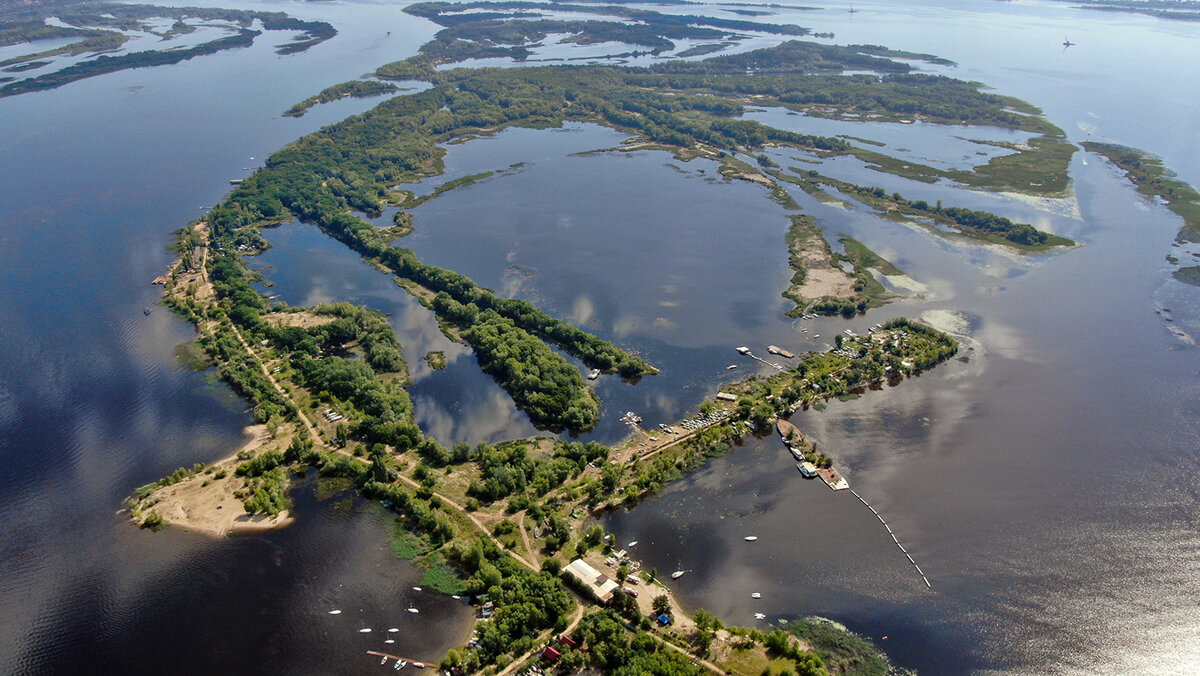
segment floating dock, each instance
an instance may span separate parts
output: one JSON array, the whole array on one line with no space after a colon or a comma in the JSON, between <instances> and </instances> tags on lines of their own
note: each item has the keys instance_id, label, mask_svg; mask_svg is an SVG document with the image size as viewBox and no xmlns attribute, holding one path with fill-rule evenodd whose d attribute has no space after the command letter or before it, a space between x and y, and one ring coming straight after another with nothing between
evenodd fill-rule
<instances>
[{"instance_id":1,"label":"floating dock","mask_svg":"<svg viewBox=\"0 0 1200 676\"><path fill-rule=\"evenodd\" d=\"M788 359L794 358L795 354L787 350L774 345L768 345L768 352Z\"/></svg>"}]
</instances>

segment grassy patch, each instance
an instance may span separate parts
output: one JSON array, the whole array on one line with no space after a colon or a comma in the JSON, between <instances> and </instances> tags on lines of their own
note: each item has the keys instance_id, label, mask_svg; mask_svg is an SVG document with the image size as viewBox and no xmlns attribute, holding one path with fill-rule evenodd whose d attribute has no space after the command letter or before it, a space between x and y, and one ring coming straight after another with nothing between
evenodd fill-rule
<instances>
[{"instance_id":1,"label":"grassy patch","mask_svg":"<svg viewBox=\"0 0 1200 676\"><path fill-rule=\"evenodd\" d=\"M444 351L430 351L425 356L426 363L433 369L438 370L446 368L447 363Z\"/></svg>"},{"instance_id":2,"label":"grassy patch","mask_svg":"<svg viewBox=\"0 0 1200 676\"><path fill-rule=\"evenodd\" d=\"M785 631L809 642L824 661L830 673L854 674L864 676L885 676L891 671L891 666L885 657L872 642L830 621L820 618L807 618L800 621L789 623L783 627Z\"/></svg>"},{"instance_id":3,"label":"grassy patch","mask_svg":"<svg viewBox=\"0 0 1200 676\"><path fill-rule=\"evenodd\" d=\"M785 670L790 671L795 669L795 662L784 658L771 658L767 656L765 649L757 645L753 648L747 649L735 649L731 651L729 657L717 665L723 667L728 673L741 674L783 673Z\"/></svg>"},{"instance_id":4,"label":"grassy patch","mask_svg":"<svg viewBox=\"0 0 1200 676\"><path fill-rule=\"evenodd\" d=\"M393 520L390 545L393 552L399 559L412 560L423 554L426 546L423 540L410 532L400 520Z\"/></svg>"},{"instance_id":5,"label":"grassy patch","mask_svg":"<svg viewBox=\"0 0 1200 676\"><path fill-rule=\"evenodd\" d=\"M316 481L315 490L317 499L323 501L331 498L354 487L354 481L348 478L338 477L319 476Z\"/></svg>"},{"instance_id":6,"label":"grassy patch","mask_svg":"<svg viewBox=\"0 0 1200 676\"><path fill-rule=\"evenodd\" d=\"M1067 193L1070 186L1068 168L1076 147L1065 140L1060 131L1031 139L1026 147L1014 153L991 158L987 163L970 170L944 170L914 162L903 160L872 150L855 148L849 153L868 164L870 169L932 184L942 177L968 186L997 191L1010 191L1039 196L1060 197Z\"/></svg>"},{"instance_id":7,"label":"grassy patch","mask_svg":"<svg viewBox=\"0 0 1200 676\"><path fill-rule=\"evenodd\" d=\"M970 186L1000 191L1007 190L1034 195L1054 197L1067 195L1070 184L1068 169L1076 148L1062 137L1046 135L1029 140L1029 148L1016 153L994 157L987 163L970 171L946 171L946 177Z\"/></svg>"},{"instance_id":8,"label":"grassy patch","mask_svg":"<svg viewBox=\"0 0 1200 676\"><path fill-rule=\"evenodd\" d=\"M435 553L426 559L423 564L427 566L421 580L421 586L447 595L460 595L465 589L465 582L459 574L443 560L441 556Z\"/></svg>"},{"instance_id":9,"label":"grassy patch","mask_svg":"<svg viewBox=\"0 0 1200 676\"><path fill-rule=\"evenodd\" d=\"M838 240L842 243L846 255L858 266L874 269L887 276L902 275L902 271L893 264L872 251L860 242L848 236L843 236Z\"/></svg>"}]
</instances>

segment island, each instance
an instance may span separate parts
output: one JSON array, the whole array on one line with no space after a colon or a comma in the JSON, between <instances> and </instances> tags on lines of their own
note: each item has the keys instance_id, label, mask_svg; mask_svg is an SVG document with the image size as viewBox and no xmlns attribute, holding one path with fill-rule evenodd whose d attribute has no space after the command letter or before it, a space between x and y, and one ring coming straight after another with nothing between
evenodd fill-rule
<instances>
[{"instance_id":1,"label":"island","mask_svg":"<svg viewBox=\"0 0 1200 676\"><path fill-rule=\"evenodd\" d=\"M0 46L10 46L57 38L80 38L68 44L2 60L0 69L12 73L36 70L53 63L53 57L91 55L59 69L14 80L0 87L0 97L53 89L83 79L128 69L166 65L230 49L250 46L261 31L250 28L256 21L265 31L294 31L300 33L296 40L277 47L279 55L299 53L336 35L337 31L329 23L300 20L279 12L187 7L181 8L131 4L68 2L32 5L3 10L4 25L0 27ZM113 55L137 32L153 35L161 40L195 32L199 27L218 29L232 34L192 46L138 51ZM156 20L169 19L174 21L170 29L156 31L153 25Z\"/></svg>"},{"instance_id":2,"label":"island","mask_svg":"<svg viewBox=\"0 0 1200 676\"><path fill-rule=\"evenodd\" d=\"M528 2L418 3L405 9L445 27L412 58L382 66L368 79L333 87L297 105L295 114L348 93L385 91L373 82L426 86L297 140L274 154L205 216L176 232L177 259L162 278L165 303L197 328L199 348L227 384L251 403L256 424L246 448L216 464L188 467L140 489L128 500L132 520L151 529L170 524L214 533L286 523L292 477L315 471L322 491L351 490L387 509L393 521L392 550L425 570L424 586L477 599L487 616L468 645L449 651L439 666L450 673L510 673L535 663L619 673L846 673L852 668L886 674L891 665L870 643L830 621L811 618L769 630L729 626L704 609L685 613L668 586L656 570L647 570L592 519L611 509L635 503L734 447L744 435L769 435L798 410L900 383L955 356L959 346L951 336L917 321L895 317L860 336L846 328L829 349L796 354L770 345L775 362L738 349L772 373L718 386L694 412L652 434L629 412L630 438L614 447L547 435L491 443L443 445L415 424L402 348L380 313L343 303L294 308L262 297L246 259L270 246L263 231L293 220L317 227L405 289L434 313L445 336L464 344L536 427L552 432L591 430L600 418L600 401L571 357L595 374L614 373L632 383L658 372L646 359L521 300L503 297L455 271L423 262L402 240L421 225L410 210L482 177L456 178L418 198L404 186L442 174L445 146L514 127L547 128L574 121L602 125L629 134L629 141L603 152L664 152L682 161L711 160L726 181L750 181L789 212L780 222L780 244L788 248L793 275L787 294L796 314L856 315L890 299L875 275L899 275L901 270L852 238L840 236L836 252L813 215L801 213L786 187L819 193L831 188L878 211L952 228L958 236L1031 254L1071 242L1001 215L916 201L807 170L777 167L766 151L782 147L813 158L854 157L881 172L984 189L1057 196L1067 190L1066 167L1075 148L1027 103L981 91L983 85L922 73L889 57L935 59L870 45L841 47L789 39L774 47L694 61L673 60L646 67L573 65L484 68L453 67L469 59L502 57L521 61L551 33L584 44L616 40L666 54L682 37L739 42L747 31L802 37L808 30L747 21L671 15L622 6ZM946 171L899 161L870 142L778 129L743 117L750 108L779 107L802 116L954 125L987 124L1031 132L1031 140L973 170ZM820 449L798 429L784 439L834 489L849 484L835 449ZM556 11L594 15L592 20L546 17ZM387 209L396 209L390 227L375 223ZM425 359L433 369L445 360L432 352Z\"/></svg>"}]
</instances>

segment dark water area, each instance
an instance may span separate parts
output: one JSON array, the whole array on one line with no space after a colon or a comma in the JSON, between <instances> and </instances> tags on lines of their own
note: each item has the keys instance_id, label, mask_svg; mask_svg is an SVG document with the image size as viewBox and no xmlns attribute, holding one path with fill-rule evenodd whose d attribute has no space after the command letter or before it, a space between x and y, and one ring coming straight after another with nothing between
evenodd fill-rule
<instances>
[{"instance_id":1,"label":"dark water area","mask_svg":"<svg viewBox=\"0 0 1200 676\"><path fill-rule=\"evenodd\" d=\"M280 58L273 47L293 36L267 32L252 46L165 67L127 71L0 101L0 327L0 454L6 470L0 478L0 579L6 584L0 620L0 671L7 673L119 673L150 668L182 673L259 673L281 664L291 673L354 671L343 662L366 644L355 628L313 625L318 605L338 600L372 623L392 618L415 571L392 555L369 554L387 543L388 525L377 518L330 516L328 507L297 494L299 524L277 533L221 541L172 529L158 534L137 531L117 509L134 489L185 465L222 458L241 444L246 405L205 373L191 373L176 362L175 347L194 338L190 327L156 304L161 290L148 283L170 263L169 236L229 190L229 182L297 136L374 104L368 101L339 103L299 120L278 117L287 107L327 85L349 79L427 40L432 31L422 22L394 25L392 37L362 21L373 9L347 8L348 24L339 38L303 54ZM432 658L462 638L465 609L445 607L406 625L398 645Z\"/></svg>"},{"instance_id":2,"label":"dark water area","mask_svg":"<svg viewBox=\"0 0 1200 676\"><path fill-rule=\"evenodd\" d=\"M897 664L928 673L1192 673L1200 666L1200 470L1200 381L1193 338L1200 330L1200 300L1169 274L1177 218L1137 195L1100 157L1081 154L1073 161L1074 196L1050 203L891 178L846 157L822 162L822 173L924 199L1003 213L1081 242L1071 250L1023 256L878 218L864 207L827 205L791 190L832 241L845 232L897 264L908 276L888 284L908 298L854 319L806 322L813 340L786 316L786 215L760 185L720 180L713 163L646 151L586 154L621 143L623 135L586 124L556 130L515 129L448 149L446 174L417 187L422 193L449 179L489 170L497 175L423 204L403 244L502 293L526 299L646 357L664 372L633 385L607 375L595 383L604 406L600 427L585 437L617 442L626 431L616 418L632 408L653 425L685 416L724 382L755 372L731 350L737 344L817 349L847 326L857 331L893 316L923 317L962 335L964 357L894 386L792 417L844 467L852 486L880 513L931 581L928 590L877 519L853 496L801 479L775 437L753 439L606 524L650 567L691 571L673 584L684 604L745 625L819 613L877 640ZM297 485L295 524L274 532L218 540L178 530L139 532L117 511L131 491L184 465L221 458L241 444L246 405L210 376L181 368L174 348L194 337L189 327L156 304L160 291L148 283L170 263L169 237L287 141L375 105L378 99L324 104L297 121L278 114L316 91L413 53L437 28L384 4L274 2L251 6L334 23L340 36L297 56L273 53L290 35L264 32L253 47L79 82L0 102L0 456L7 470L0 477L0 672L13 673L169 671L173 673L354 673L378 668L363 652L384 647L386 628L400 629L388 651L433 661L469 634L469 612L451 599L411 591L420 574L388 549L389 520L364 503L316 499L309 479ZM978 81L1036 104L1074 140L1112 140L1153 151L1192 185L1200 182L1195 26L1134 15L1087 12L1060 3L977 2L877 3L803 11L775 6L770 20L834 31L840 44L871 43L947 56L961 65L922 69ZM273 285L262 290L294 304L348 300L388 312L406 353L418 423L442 441L493 441L537 432L464 348L444 339L429 313L392 282L309 226L289 224L267 233L274 248L251 261ZM998 151L960 139L1016 140L997 130L833 123L765 111L780 126L880 140L892 151L950 166ZM422 359L429 350L446 351L449 368L434 372ZM800 152L770 151L780 164L804 166ZM573 47L551 44L538 57L568 57ZM737 49L774 44L758 35ZM1062 52L1062 32L1081 44Z\"/></svg>"}]
</instances>

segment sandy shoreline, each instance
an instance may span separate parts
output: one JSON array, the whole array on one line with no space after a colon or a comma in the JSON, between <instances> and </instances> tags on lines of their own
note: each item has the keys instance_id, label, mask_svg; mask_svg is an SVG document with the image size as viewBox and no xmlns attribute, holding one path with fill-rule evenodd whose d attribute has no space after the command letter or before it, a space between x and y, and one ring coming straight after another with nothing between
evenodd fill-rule
<instances>
[{"instance_id":1,"label":"sandy shoreline","mask_svg":"<svg viewBox=\"0 0 1200 676\"><path fill-rule=\"evenodd\" d=\"M244 481L233 472L239 463L238 453L259 449L272 440L265 425L253 425L244 429L250 439L234 452L212 465L217 470L225 470L226 476L217 480L212 474L201 472L178 483L158 489L147 499L155 502L143 511L159 513L165 524L209 535L220 537L243 531L257 531L287 526L295 520L286 510L275 517L246 514L241 501L233 493L242 487Z\"/></svg>"}]
</instances>

